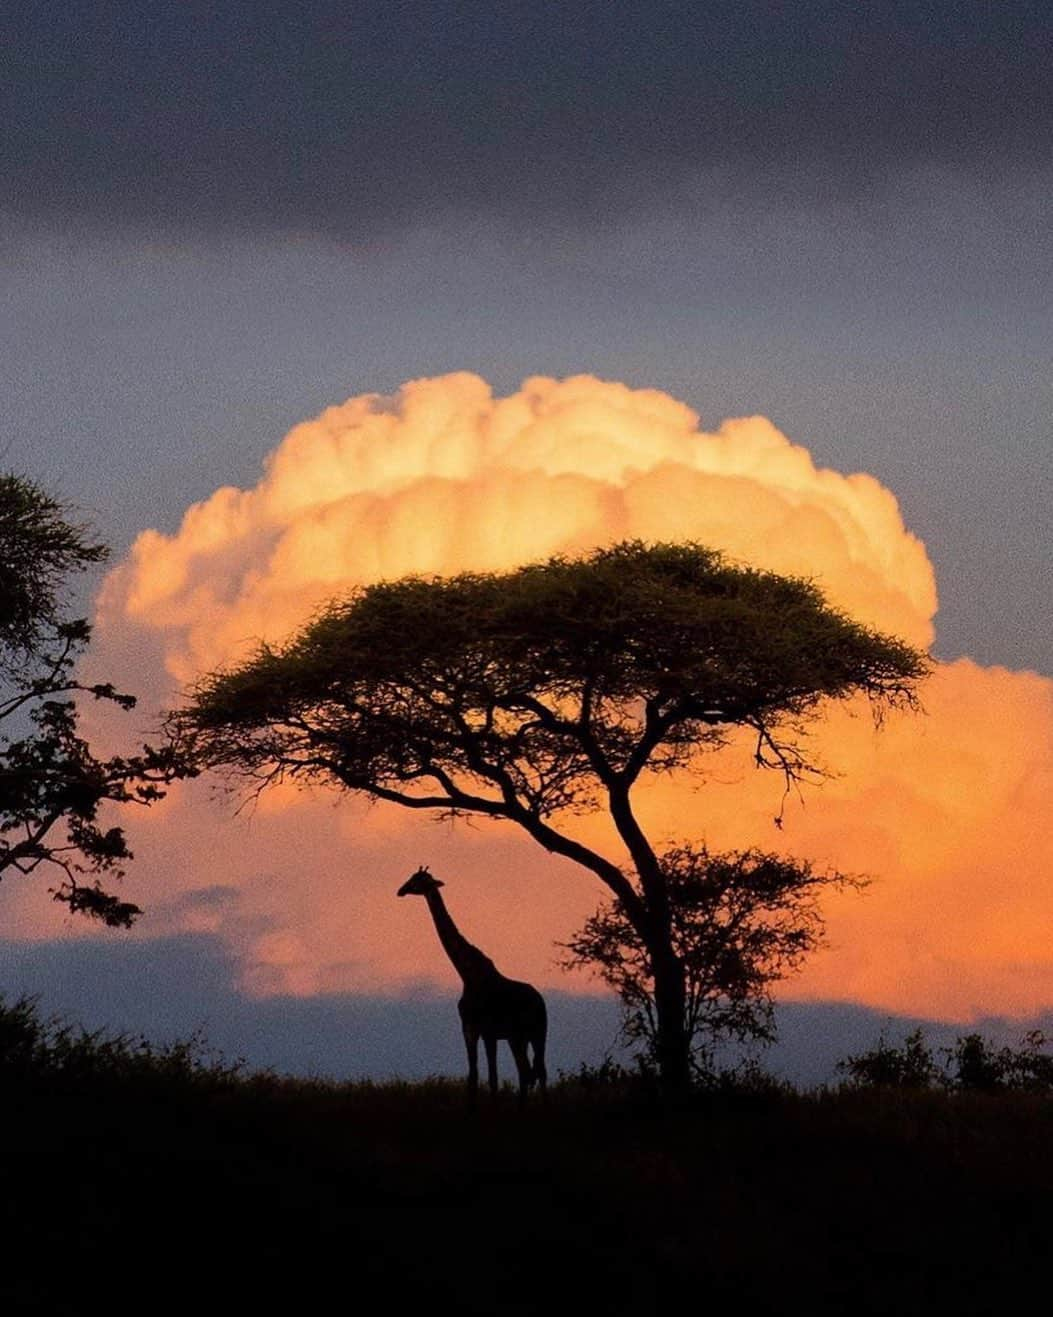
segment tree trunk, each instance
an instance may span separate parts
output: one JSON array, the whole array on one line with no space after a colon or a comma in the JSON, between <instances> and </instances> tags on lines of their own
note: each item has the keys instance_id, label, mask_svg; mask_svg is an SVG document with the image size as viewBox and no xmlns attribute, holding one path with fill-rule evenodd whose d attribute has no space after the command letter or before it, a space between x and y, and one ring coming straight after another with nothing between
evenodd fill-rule
<instances>
[{"instance_id":1,"label":"tree trunk","mask_svg":"<svg viewBox=\"0 0 1053 1317\"><path fill-rule=\"evenodd\" d=\"M661 1085L666 1096L674 1098L686 1094L690 1086L691 1077L690 1060L690 1041L685 1024L686 989L683 966L669 945L659 948L650 948L654 977L655 1006L657 1025L657 1058Z\"/></svg>"}]
</instances>

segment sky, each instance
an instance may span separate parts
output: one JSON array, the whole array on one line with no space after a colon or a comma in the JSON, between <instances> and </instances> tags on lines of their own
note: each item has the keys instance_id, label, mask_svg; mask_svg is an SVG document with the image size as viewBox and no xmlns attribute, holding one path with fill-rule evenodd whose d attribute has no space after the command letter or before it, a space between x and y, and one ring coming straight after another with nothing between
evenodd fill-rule
<instances>
[{"instance_id":1,"label":"sky","mask_svg":"<svg viewBox=\"0 0 1053 1317\"><path fill-rule=\"evenodd\" d=\"M918 727L892 726L875 742L857 720L824 732L841 775L787 821L785 845L875 874L868 895L830 910L831 945L787 991L796 1001L949 1021L1039 1017L1053 1005L1053 960L1042 944L1050 913L1048 803L1053 777L1053 637L1049 624L1053 430L1051 423L1053 100L1044 58L1053 25L1042 3L730 4L395 4L62 4L11 5L11 63L2 92L7 147L0 205L4 292L2 459L75 503L114 549L113 574L99 589L94 662L144 698L135 731L197 671L297 622L310 601L383 572L486 566L633 533L703 535L746 560L817 574L832 596L867 620L931 647L941 663ZM505 969L569 994L584 989L556 969L552 944L588 912L598 893L503 833L450 830L327 799L273 801L248 818L195 784L137 823L128 892L149 911L136 934L103 942L65 923L40 890L0 888L0 987L47 983L47 999L98 1022L142 1021L142 982L119 1003L102 967L136 961L193 1026L204 1013L192 966L211 955L218 1003L239 1000L244 1021L281 1003L424 1002L453 989L423 915L386 896L419 861L446 866L450 906ZM774 788L732 765L696 800L654 799L655 827L679 827L686 808L727 844L760 838ZM299 1025L317 1038L308 1066L326 1068L325 1027ZM359 1028L363 1057L380 1029Z\"/></svg>"}]
</instances>

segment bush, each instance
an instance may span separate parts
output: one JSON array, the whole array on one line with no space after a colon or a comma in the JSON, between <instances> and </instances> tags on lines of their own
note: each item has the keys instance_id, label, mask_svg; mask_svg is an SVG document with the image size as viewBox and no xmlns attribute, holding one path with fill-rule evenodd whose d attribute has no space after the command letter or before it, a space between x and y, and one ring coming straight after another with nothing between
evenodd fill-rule
<instances>
[{"instance_id":1,"label":"bush","mask_svg":"<svg viewBox=\"0 0 1053 1317\"><path fill-rule=\"evenodd\" d=\"M1018 1047L998 1046L979 1033L959 1035L953 1047L940 1049L944 1059L940 1063L920 1029L914 1029L898 1047L889 1043L883 1033L872 1051L848 1057L838 1063L837 1070L847 1075L850 1086L910 1089L926 1089L939 1085L949 1089L982 1092L1008 1091L1053 1092L1053 1056L1044 1051L1051 1041L1042 1031L1034 1030L1025 1035Z\"/></svg>"},{"instance_id":2,"label":"bush","mask_svg":"<svg viewBox=\"0 0 1053 1317\"><path fill-rule=\"evenodd\" d=\"M883 1032L876 1047L871 1051L848 1057L837 1063L837 1070L848 1075L848 1082L853 1086L910 1089L925 1089L933 1086L939 1080L939 1066L919 1027L908 1034L900 1048L889 1043Z\"/></svg>"},{"instance_id":3,"label":"bush","mask_svg":"<svg viewBox=\"0 0 1053 1317\"><path fill-rule=\"evenodd\" d=\"M227 1086L241 1075L243 1061L230 1062L209 1047L199 1032L166 1045L155 1045L143 1037L86 1030L56 1017L41 1016L36 998L23 996L10 1005L0 997L0 1083L8 1091L21 1086L61 1090L91 1084L136 1082L165 1086Z\"/></svg>"},{"instance_id":4,"label":"bush","mask_svg":"<svg viewBox=\"0 0 1053 1317\"><path fill-rule=\"evenodd\" d=\"M959 1037L948 1055L956 1068L951 1083L959 1089L990 1092L1002 1090L1037 1092L1053 1092L1053 1057L1042 1050L1051 1042L1040 1030L1034 1030L1025 1035L1018 1047L1004 1046L999 1048L976 1032Z\"/></svg>"}]
</instances>

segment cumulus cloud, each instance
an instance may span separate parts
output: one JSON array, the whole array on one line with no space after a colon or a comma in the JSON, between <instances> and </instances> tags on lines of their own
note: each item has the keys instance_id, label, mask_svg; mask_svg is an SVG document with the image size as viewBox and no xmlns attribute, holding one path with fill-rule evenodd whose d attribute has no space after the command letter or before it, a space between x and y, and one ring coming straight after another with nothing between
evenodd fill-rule
<instances>
[{"instance_id":1,"label":"cumulus cloud","mask_svg":"<svg viewBox=\"0 0 1053 1317\"><path fill-rule=\"evenodd\" d=\"M733 556L779 570L821 575L828 594L863 620L923 645L931 640L936 601L932 570L921 543L904 529L895 498L871 477L821 470L762 417L728 421L715 433L700 432L694 412L665 394L577 376L563 381L532 377L511 397L495 399L484 381L469 373L409 382L395 398L359 396L294 429L268 460L263 480L251 491L224 488L188 511L174 537L147 530L134 545L129 560L110 577L99 606L102 627L129 624L164 638L164 663L179 683L242 652L255 638L284 636L322 600L356 583L407 573L506 568L524 560L626 537L707 539Z\"/></svg>"},{"instance_id":2,"label":"cumulus cloud","mask_svg":"<svg viewBox=\"0 0 1053 1317\"><path fill-rule=\"evenodd\" d=\"M404 573L491 569L630 537L704 540L743 562L817 577L830 599L864 622L923 646L931 644L937 600L925 546L905 528L894 495L871 476L824 470L763 417L735 419L707 432L689 408L663 393L583 377L529 379L510 397L496 398L478 376L459 374L407 383L395 397L358 396L295 428L274 451L253 490L222 489L188 511L173 536L146 530L107 580L97 608L98 667L160 705L198 674L242 656L260 637L279 641L329 597L355 585ZM831 944L788 989L799 996L846 998L879 1007L965 1019L976 1013L1027 1012L1053 1002L1053 958L1043 940L1053 918L1052 845L1042 826L1053 784L1053 681L962 661L940 666L925 692L926 714L892 718L880 734L860 710L840 709L816 732L817 750L836 776L789 809L783 834L773 828L782 786L732 746L700 785L666 781L649 787L642 807L656 836L783 849L875 878L866 896L836 897L829 906ZM450 978L424 911L392 898L401 878L424 859L447 879L450 902L471 935L511 972L562 985L551 943L568 935L600 895L592 878L540 851L508 826L441 828L393 808L285 789L239 817L196 782L135 823L131 895L151 910L144 934L194 929L220 935L239 957L245 985L257 993L395 989ZM51 915L37 912L26 929L44 935Z\"/></svg>"}]
</instances>

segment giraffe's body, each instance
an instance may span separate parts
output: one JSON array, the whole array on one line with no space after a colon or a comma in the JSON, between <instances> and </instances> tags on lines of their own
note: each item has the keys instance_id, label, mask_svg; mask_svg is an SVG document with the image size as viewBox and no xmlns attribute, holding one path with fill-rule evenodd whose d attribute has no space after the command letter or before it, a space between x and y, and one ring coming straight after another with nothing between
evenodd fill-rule
<instances>
[{"instance_id":1,"label":"giraffe's body","mask_svg":"<svg viewBox=\"0 0 1053 1317\"><path fill-rule=\"evenodd\" d=\"M462 936L454 923L438 890L443 884L422 867L400 889L398 895L424 895L441 943L465 987L458 1006L468 1057L470 1094L474 1097L478 1088L478 1042L482 1039L487 1057L490 1094L497 1092L497 1042L507 1040L517 1065L521 1101L534 1082L544 1091L546 1080L544 1053L547 1028L546 1008L541 994L530 984L507 978L498 971L492 960Z\"/></svg>"}]
</instances>

